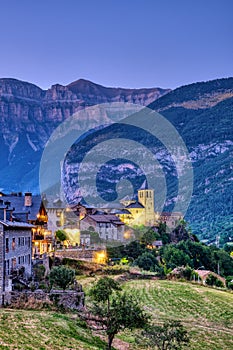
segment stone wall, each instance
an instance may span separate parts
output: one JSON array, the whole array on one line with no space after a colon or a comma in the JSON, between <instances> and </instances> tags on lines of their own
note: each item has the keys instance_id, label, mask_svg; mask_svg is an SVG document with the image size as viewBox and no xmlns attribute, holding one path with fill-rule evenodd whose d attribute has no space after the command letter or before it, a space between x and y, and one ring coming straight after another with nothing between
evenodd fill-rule
<instances>
[{"instance_id":1,"label":"stone wall","mask_svg":"<svg viewBox=\"0 0 233 350\"><path fill-rule=\"evenodd\" d=\"M85 296L83 292L72 290L63 291L59 290L51 290L49 293L42 290L37 290L33 292L31 291L14 291L8 294L6 301L11 307L16 308L25 308L36 309L46 307L58 307L62 308L66 310L81 310L84 306Z\"/></svg>"},{"instance_id":2,"label":"stone wall","mask_svg":"<svg viewBox=\"0 0 233 350\"><path fill-rule=\"evenodd\" d=\"M96 250L84 250L70 249L66 249L68 250L56 251L56 257L63 258L67 258L76 259L80 260L93 261L94 256L94 252L95 254Z\"/></svg>"}]
</instances>

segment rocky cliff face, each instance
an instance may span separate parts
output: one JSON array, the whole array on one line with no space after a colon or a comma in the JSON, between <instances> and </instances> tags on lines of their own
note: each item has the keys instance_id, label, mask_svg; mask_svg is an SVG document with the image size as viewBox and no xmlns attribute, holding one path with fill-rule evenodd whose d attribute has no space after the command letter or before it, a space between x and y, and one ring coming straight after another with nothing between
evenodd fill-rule
<instances>
[{"instance_id":1,"label":"rocky cliff face","mask_svg":"<svg viewBox=\"0 0 233 350\"><path fill-rule=\"evenodd\" d=\"M40 156L46 142L56 126L68 117L86 106L110 102L126 102L146 105L170 91L158 88L144 89L135 89L107 88L82 79L75 81L67 86L63 86L58 84L54 85L48 90L42 90L38 86L25 82L14 79L0 79L0 147L2 156L0 160L0 188L6 191L31 189L33 191L38 190L38 176L37 172Z\"/></svg>"}]
</instances>

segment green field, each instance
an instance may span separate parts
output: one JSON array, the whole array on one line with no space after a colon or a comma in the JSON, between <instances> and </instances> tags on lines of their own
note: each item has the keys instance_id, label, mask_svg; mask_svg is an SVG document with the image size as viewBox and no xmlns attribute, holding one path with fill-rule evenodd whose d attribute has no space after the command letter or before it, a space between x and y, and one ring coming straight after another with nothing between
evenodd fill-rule
<instances>
[{"instance_id":1,"label":"green field","mask_svg":"<svg viewBox=\"0 0 233 350\"><path fill-rule=\"evenodd\" d=\"M228 350L233 349L233 293L227 292L183 282L163 281L141 280L139 281L132 281L124 283L124 288L134 293L144 306L145 310L150 313L154 322L158 324L168 319L180 319L191 335L191 343L187 349L208 350ZM16 310L6 309L0 309L0 316L1 321L0 332L0 349L23 349L21 350L34 349L43 350L52 349L56 350L63 349L67 350L72 349L82 350L83 349L105 349L105 345L103 341L103 335L99 338L96 333L94 336L77 318L76 315L68 314L61 314L50 311ZM136 333L124 332L118 336L118 338L114 344L117 349L124 350L139 349L135 342ZM94 278L83 279L84 288L87 290L94 280Z\"/></svg>"}]
</instances>

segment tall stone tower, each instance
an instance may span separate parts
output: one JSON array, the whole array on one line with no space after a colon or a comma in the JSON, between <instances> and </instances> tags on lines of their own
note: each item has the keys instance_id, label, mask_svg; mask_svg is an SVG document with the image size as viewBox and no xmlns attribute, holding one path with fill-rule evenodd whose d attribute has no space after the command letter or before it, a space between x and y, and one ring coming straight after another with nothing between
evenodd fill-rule
<instances>
[{"instance_id":1,"label":"tall stone tower","mask_svg":"<svg viewBox=\"0 0 233 350\"><path fill-rule=\"evenodd\" d=\"M154 225L155 221L154 202L154 190L152 189L143 189L138 191L138 201L144 206L145 210L145 225Z\"/></svg>"}]
</instances>

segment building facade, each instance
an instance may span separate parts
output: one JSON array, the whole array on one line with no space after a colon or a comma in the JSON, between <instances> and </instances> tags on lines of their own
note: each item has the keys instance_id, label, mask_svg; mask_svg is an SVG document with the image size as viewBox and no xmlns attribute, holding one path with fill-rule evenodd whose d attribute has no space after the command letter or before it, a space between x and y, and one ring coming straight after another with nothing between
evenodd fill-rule
<instances>
[{"instance_id":1,"label":"building facade","mask_svg":"<svg viewBox=\"0 0 233 350\"><path fill-rule=\"evenodd\" d=\"M52 232L48 230L48 216L45 207L41 198L41 196L37 195L33 196L31 192L27 192L23 195L20 191L19 193L13 193L9 195L2 195L0 199L0 219L7 219L11 221L25 222L34 226L32 230L33 235L32 238L32 256L35 257L44 253L50 252L53 247L52 236Z\"/></svg>"},{"instance_id":2,"label":"building facade","mask_svg":"<svg viewBox=\"0 0 233 350\"><path fill-rule=\"evenodd\" d=\"M179 221L183 219L182 214L177 212L175 213L166 213L164 212L160 213L155 211L154 200L155 202L154 193L154 189L143 189L138 191L138 200L128 200L120 202L125 206L119 210L116 214L119 218L122 221L126 224L130 226L138 225L151 226L158 226L159 222L165 222L167 226L171 229L175 228Z\"/></svg>"},{"instance_id":3,"label":"building facade","mask_svg":"<svg viewBox=\"0 0 233 350\"><path fill-rule=\"evenodd\" d=\"M116 215L110 214L99 214L101 215L95 214L97 215L88 215L83 218L80 222L80 231L90 230L90 227L94 229L94 231L98 233L100 238L105 241L109 241L113 240L118 241L123 241L124 239L124 230L125 226L123 222L119 220L119 219Z\"/></svg>"},{"instance_id":4,"label":"building facade","mask_svg":"<svg viewBox=\"0 0 233 350\"><path fill-rule=\"evenodd\" d=\"M8 220L0 220L0 292L1 304L4 304L5 293L10 292L12 287L12 279L20 275L24 278L28 279L32 273L32 231L33 225L27 223L10 221Z\"/></svg>"}]
</instances>

